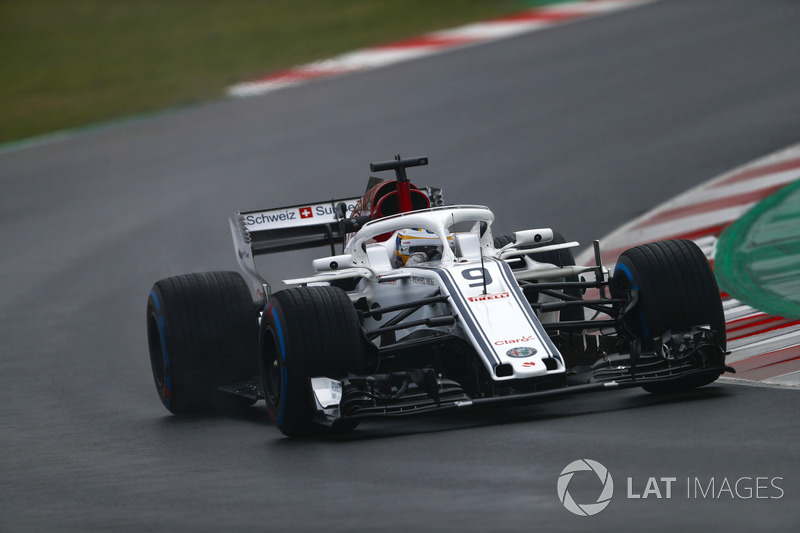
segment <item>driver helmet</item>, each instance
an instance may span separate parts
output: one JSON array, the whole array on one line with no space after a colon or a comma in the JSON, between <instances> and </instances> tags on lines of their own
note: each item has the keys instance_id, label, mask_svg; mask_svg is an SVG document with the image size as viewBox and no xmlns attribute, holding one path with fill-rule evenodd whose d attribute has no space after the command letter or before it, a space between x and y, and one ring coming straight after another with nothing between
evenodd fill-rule
<instances>
[{"instance_id":1,"label":"driver helmet","mask_svg":"<svg viewBox=\"0 0 800 533\"><path fill-rule=\"evenodd\" d=\"M410 266L421 263L431 261L441 260L443 248L441 239L434 233L420 229L413 228L398 231L395 241L395 261L396 267Z\"/></svg>"}]
</instances>

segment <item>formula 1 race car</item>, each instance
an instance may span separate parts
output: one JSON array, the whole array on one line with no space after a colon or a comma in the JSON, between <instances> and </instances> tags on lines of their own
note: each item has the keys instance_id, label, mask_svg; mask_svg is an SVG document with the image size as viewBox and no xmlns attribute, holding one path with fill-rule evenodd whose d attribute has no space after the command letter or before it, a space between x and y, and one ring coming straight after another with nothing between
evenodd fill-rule
<instances>
[{"instance_id":1,"label":"formula 1 race car","mask_svg":"<svg viewBox=\"0 0 800 533\"><path fill-rule=\"evenodd\" d=\"M149 296L146 313L149 348L156 389L164 406L174 414L198 413L223 406L248 406L263 398L275 424L286 436L305 436L322 426L351 430L363 419L529 403L554 396L638 386L652 393L668 393L710 384L727 370L725 324L718 288L707 258L693 242L684 240L656 242L629 249L621 255L613 271L601 265L599 243L594 243L595 265L576 266L571 250L577 246L549 228L528 229L506 236L492 236L493 213L486 207L471 205L443 206L441 188L419 188L410 183L405 170L428 163L427 158L397 159L369 165L373 172L394 171L395 179L372 178L363 197L235 214L230 223L242 275L231 271L184 274L156 282ZM330 245L330 255L313 260L314 275L283 281L293 287L273 292L256 269L256 255Z\"/></svg>"}]
</instances>

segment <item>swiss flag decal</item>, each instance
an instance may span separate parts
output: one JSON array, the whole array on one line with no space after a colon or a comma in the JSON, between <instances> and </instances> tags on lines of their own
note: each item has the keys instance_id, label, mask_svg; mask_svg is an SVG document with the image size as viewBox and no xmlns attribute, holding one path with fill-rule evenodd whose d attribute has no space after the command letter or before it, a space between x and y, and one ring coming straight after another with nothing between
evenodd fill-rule
<instances>
[{"instance_id":1,"label":"swiss flag decal","mask_svg":"<svg viewBox=\"0 0 800 533\"><path fill-rule=\"evenodd\" d=\"M313 213L311 208L309 207L301 207L300 209L299 207L300 218L303 219L309 218L313 218Z\"/></svg>"}]
</instances>

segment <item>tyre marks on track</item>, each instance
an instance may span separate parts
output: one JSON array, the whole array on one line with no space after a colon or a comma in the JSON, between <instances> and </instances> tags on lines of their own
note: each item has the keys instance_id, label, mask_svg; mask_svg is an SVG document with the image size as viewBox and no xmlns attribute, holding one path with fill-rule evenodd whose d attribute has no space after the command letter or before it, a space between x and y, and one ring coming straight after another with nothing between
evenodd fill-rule
<instances>
[{"instance_id":1,"label":"tyre marks on track","mask_svg":"<svg viewBox=\"0 0 800 533\"><path fill-rule=\"evenodd\" d=\"M726 227L740 218L763 199L800 178L800 143L738 168L691 189L627 224L601 240L603 264L614 264L621 253L630 247L657 240L672 239L691 239L699 245L713 265L719 236ZM763 312L722 292L730 354L726 360L738 373L725 376L773 384L800 385L800 321ZM578 257L578 264L593 264L592 251L586 250Z\"/></svg>"}]
</instances>

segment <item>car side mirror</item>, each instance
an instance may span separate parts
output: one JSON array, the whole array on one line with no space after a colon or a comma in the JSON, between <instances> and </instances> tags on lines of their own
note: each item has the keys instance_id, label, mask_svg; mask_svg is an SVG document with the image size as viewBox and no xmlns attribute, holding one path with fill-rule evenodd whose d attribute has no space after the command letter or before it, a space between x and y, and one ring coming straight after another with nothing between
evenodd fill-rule
<instances>
[{"instance_id":1,"label":"car side mirror","mask_svg":"<svg viewBox=\"0 0 800 533\"><path fill-rule=\"evenodd\" d=\"M553 241L553 230L549 228L542 228L540 229L533 229L514 232L515 240L513 247L519 247L525 245L535 244Z\"/></svg>"},{"instance_id":2,"label":"car side mirror","mask_svg":"<svg viewBox=\"0 0 800 533\"><path fill-rule=\"evenodd\" d=\"M343 254L341 255L337 255L316 259L312 261L313 267L316 272L328 272L348 268L355 266L354 260L351 254Z\"/></svg>"}]
</instances>

